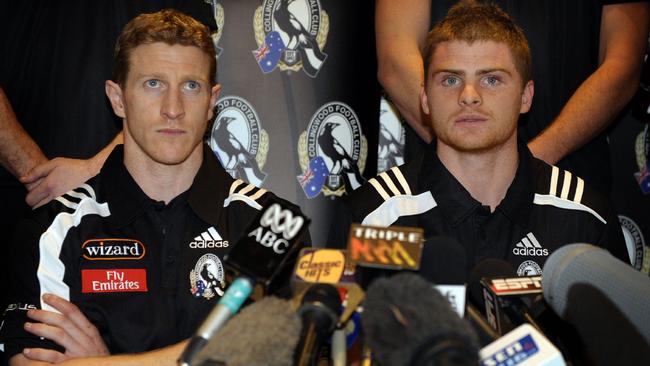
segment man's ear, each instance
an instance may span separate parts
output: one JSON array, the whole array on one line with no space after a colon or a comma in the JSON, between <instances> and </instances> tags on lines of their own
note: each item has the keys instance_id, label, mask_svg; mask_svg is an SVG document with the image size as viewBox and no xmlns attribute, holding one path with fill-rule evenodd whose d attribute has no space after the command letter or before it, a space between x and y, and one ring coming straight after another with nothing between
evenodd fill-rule
<instances>
[{"instance_id":1,"label":"man's ear","mask_svg":"<svg viewBox=\"0 0 650 366\"><path fill-rule=\"evenodd\" d=\"M425 85L421 85L419 94L421 105L423 112L427 115L429 115L428 98L427 93L426 95Z\"/></svg>"},{"instance_id":2,"label":"man's ear","mask_svg":"<svg viewBox=\"0 0 650 366\"><path fill-rule=\"evenodd\" d=\"M522 95L520 113L527 113L530 109L532 105L532 102L534 94L534 82L531 80L529 80L524 87Z\"/></svg>"},{"instance_id":3,"label":"man's ear","mask_svg":"<svg viewBox=\"0 0 650 366\"><path fill-rule=\"evenodd\" d=\"M105 91L108 98L112 106L114 112L117 116L122 118L126 118L123 95L120 85L108 79L105 83Z\"/></svg>"},{"instance_id":4,"label":"man's ear","mask_svg":"<svg viewBox=\"0 0 650 366\"><path fill-rule=\"evenodd\" d=\"M214 110L216 106L218 98L220 94L221 87L220 84L217 84L212 87L211 92L210 103L210 107L208 115L208 120L212 119L214 115Z\"/></svg>"}]
</instances>

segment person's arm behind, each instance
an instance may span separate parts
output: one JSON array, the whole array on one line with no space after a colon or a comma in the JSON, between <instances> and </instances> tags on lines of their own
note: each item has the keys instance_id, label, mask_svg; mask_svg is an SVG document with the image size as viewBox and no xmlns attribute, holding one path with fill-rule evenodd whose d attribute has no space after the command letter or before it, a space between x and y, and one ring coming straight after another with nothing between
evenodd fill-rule
<instances>
[{"instance_id":1,"label":"person's arm behind","mask_svg":"<svg viewBox=\"0 0 650 366\"><path fill-rule=\"evenodd\" d=\"M34 167L47 161L46 157L39 147L19 123L8 99L2 88L0 86L0 164L8 170L13 175L18 178L24 175Z\"/></svg>"},{"instance_id":2,"label":"person's arm behind","mask_svg":"<svg viewBox=\"0 0 650 366\"><path fill-rule=\"evenodd\" d=\"M585 80L571 97L554 121L539 135L530 141L528 145L534 156L552 165L587 143L604 130L631 99L638 88L645 49L647 44L650 6L647 2L638 2L603 6L600 39L600 67Z\"/></svg>"},{"instance_id":3,"label":"person's arm behind","mask_svg":"<svg viewBox=\"0 0 650 366\"><path fill-rule=\"evenodd\" d=\"M423 119L418 97L420 88L424 81L424 72L421 51L424 46L430 22L430 0L376 0L375 24L378 68L378 79L400 112L402 116L423 140L430 142L432 138L431 128L427 121Z\"/></svg>"}]
</instances>

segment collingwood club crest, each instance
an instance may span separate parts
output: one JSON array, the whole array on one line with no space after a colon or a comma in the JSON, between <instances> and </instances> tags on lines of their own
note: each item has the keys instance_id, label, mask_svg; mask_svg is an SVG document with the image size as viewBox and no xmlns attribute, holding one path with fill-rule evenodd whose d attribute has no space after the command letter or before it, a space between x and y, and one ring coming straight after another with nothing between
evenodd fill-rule
<instances>
[{"instance_id":1,"label":"collingwood club crest","mask_svg":"<svg viewBox=\"0 0 650 366\"><path fill-rule=\"evenodd\" d=\"M517 275L520 276L531 276L542 275L542 268L534 261L530 260L526 260L520 264L517 270Z\"/></svg>"},{"instance_id":2,"label":"collingwood club crest","mask_svg":"<svg viewBox=\"0 0 650 366\"><path fill-rule=\"evenodd\" d=\"M378 145L378 166L377 164L378 174L395 166L403 165L404 160L405 131L401 122L399 113L396 107L382 95L380 103L380 129Z\"/></svg>"},{"instance_id":3,"label":"collingwood club crest","mask_svg":"<svg viewBox=\"0 0 650 366\"><path fill-rule=\"evenodd\" d=\"M266 173L261 170L266 162L269 145L268 133L262 128L257 113L249 102L239 96L227 96L220 99L217 104L217 116L213 125L208 142L209 145L219 159L222 165L234 179L241 179L256 186L260 187L266 177Z\"/></svg>"},{"instance_id":4,"label":"collingwood club crest","mask_svg":"<svg viewBox=\"0 0 650 366\"><path fill-rule=\"evenodd\" d=\"M629 217L622 215L618 215L619 221L621 225L626 245L632 264L635 269L647 274L650 272L650 248L646 246L643 234L638 225Z\"/></svg>"},{"instance_id":5,"label":"collingwood club crest","mask_svg":"<svg viewBox=\"0 0 650 366\"><path fill-rule=\"evenodd\" d=\"M190 271L190 292L196 297L202 297L209 300L216 295L223 296L225 287L224 271L220 259L214 254L209 253L200 257L196 264L194 269Z\"/></svg>"},{"instance_id":6,"label":"collingwood club crest","mask_svg":"<svg viewBox=\"0 0 650 366\"><path fill-rule=\"evenodd\" d=\"M211 32L211 36L215 49L217 58L222 54L223 49L218 46L219 41L223 33L223 27L225 22L225 18L223 6L217 3L217 0L203 0L207 3L211 5L212 11L212 15L215 21L217 27L216 31Z\"/></svg>"},{"instance_id":7,"label":"collingwood club crest","mask_svg":"<svg viewBox=\"0 0 650 366\"><path fill-rule=\"evenodd\" d=\"M636 162L640 172L633 173L640 187L643 194L650 194L650 136L649 125L646 124L643 131L637 135L635 142L635 148Z\"/></svg>"},{"instance_id":8,"label":"collingwood club crest","mask_svg":"<svg viewBox=\"0 0 650 366\"><path fill-rule=\"evenodd\" d=\"M256 9L254 16L254 31L258 49L252 53L265 74L278 67L281 71L298 71L302 68L305 73L312 78L316 77L327 57L323 50L325 46L329 29L329 18L327 13L321 9L319 0L264 0L261 6Z\"/></svg>"},{"instance_id":9,"label":"collingwood club crest","mask_svg":"<svg viewBox=\"0 0 650 366\"><path fill-rule=\"evenodd\" d=\"M362 176L365 166L367 155L367 141L362 133L360 124L357 116L351 107L341 102L330 102L320 107L313 115L306 130L301 133L298 144L299 161L303 172L307 174L313 161L322 159L326 166L328 173L320 191L327 196L331 195L340 196L357 188L366 181Z\"/></svg>"}]
</instances>

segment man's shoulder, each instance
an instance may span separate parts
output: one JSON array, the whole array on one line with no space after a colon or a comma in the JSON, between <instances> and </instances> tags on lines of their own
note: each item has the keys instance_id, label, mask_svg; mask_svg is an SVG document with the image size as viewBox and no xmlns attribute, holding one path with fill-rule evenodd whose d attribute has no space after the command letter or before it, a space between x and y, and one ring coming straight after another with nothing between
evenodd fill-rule
<instances>
[{"instance_id":1,"label":"man's shoulder","mask_svg":"<svg viewBox=\"0 0 650 366\"><path fill-rule=\"evenodd\" d=\"M106 205L101 206L97 194L97 189L94 183L96 179L92 179L87 182L73 189L54 199L48 203L34 210L31 216L43 224L50 223L62 215L70 217L71 216L103 213L104 211L108 211Z\"/></svg>"},{"instance_id":2,"label":"man's shoulder","mask_svg":"<svg viewBox=\"0 0 650 366\"><path fill-rule=\"evenodd\" d=\"M368 225L387 226L393 223L402 216L421 214L436 206L435 201L429 191L420 191L419 185L420 171L420 162L417 160L389 169L381 173L356 190L346 198L346 203L354 222L361 222Z\"/></svg>"},{"instance_id":3,"label":"man's shoulder","mask_svg":"<svg viewBox=\"0 0 650 366\"><path fill-rule=\"evenodd\" d=\"M604 223L606 222L606 218L612 210L611 205L607 197L600 193L582 178L576 175L571 172L546 163L538 159L534 159L535 173L535 184L533 204L540 206L552 206L569 212L582 213L589 215Z\"/></svg>"}]
</instances>

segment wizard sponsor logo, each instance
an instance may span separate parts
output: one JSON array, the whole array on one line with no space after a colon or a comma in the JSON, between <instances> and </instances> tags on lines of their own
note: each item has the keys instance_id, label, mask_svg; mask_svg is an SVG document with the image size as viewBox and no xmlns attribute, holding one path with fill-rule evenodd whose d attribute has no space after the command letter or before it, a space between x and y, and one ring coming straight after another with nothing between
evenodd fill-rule
<instances>
[{"instance_id":1,"label":"wizard sponsor logo","mask_svg":"<svg viewBox=\"0 0 650 366\"><path fill-rule=\"evenodd\" d=\"M132 239L110 238L106 238L104 239L94 239L86 240L82 245L83 258L87 260L138 260L143 258L146 252L144 244L137 240Z\"/></svg>"}]
</instances>

